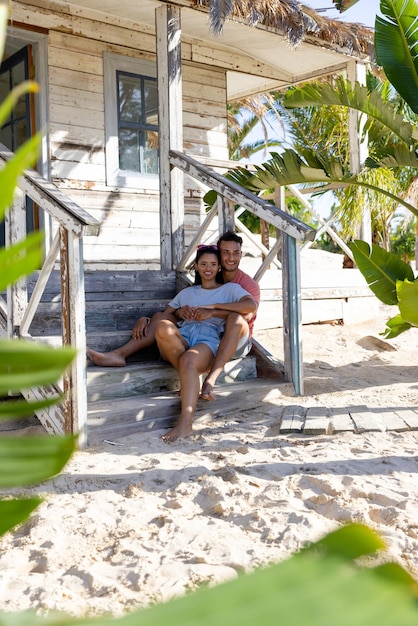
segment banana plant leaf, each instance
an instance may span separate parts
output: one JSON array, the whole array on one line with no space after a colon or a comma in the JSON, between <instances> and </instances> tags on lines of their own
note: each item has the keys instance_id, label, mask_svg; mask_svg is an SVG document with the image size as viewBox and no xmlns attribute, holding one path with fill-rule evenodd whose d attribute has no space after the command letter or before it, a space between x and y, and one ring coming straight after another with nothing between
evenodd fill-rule
<instances>
[{"instance_id":1,"label":"banana plant leaf","mask_svg":"<svg viewBox=\"0 0 418 626\"><path fill-rule=\"evenodd\" d=\"M377 297L384 303L390 305L398 305L398 298L396 286L398 280L406 280L414 281L414 275L411 267L397 256L375 244L370 248L369 244L360 240L356 240L350 244L350 248L353 254L355 262L366 280L370 288Z\"/></svg>"},{"instance_id":2,"label":"banana plant leaf","mask_svg":"<svg viewBox=\"0 0 418 626\"><path fill-rule=\"evenodd\" d=\"M15 189L19 178L24 170L32 166L36 161L41 143L42 135L38 133L24 143L15 153L14 157L8 162L4 168L0 170L0 221L4 218L5 212L12 203Z\"/></svg>"},{"instance_id":3,"label":"banana plant leaf","mask_svg":"<svg viewBox=\"0 0 418 626\"><path fill-rule=\"evenodd\" d=\"M46 385L60 378L75 356L77 351L70 347L65 347L57 349L45 345L18 340L11 341L5 340L0 340L0 395L5 395L9 392L15 392L38 385Z\"/></svg>"},{"instance_id":4,"label":"banana plant leaf","mask_svg":"<svg viewBox=\"0 0 418 626\"><path fill-rule=\"evenodd\" d=\"M397 286L398 304L400 313L403 319L408 323L414 326L418 327L418 281L411 281L407 279L403 281L397 280Z\"/></svg>"},{"instance_id":5,"label":"banana plant leaf","mask_svg":"<svg viewBox=\"0 0 418 626\"><path fill-rule=\"evenodd\" d=\"M42 436L20 437L14 438L8 437L0 439L0 489L27 485L32 485L46 480L59 473L68 461L75 450L76 436L57 437L46 435Z\"/></svg>"},{"instance_id":6,"label":"banana plant leaf","mask_svg":"<svg viewBox=\"0 0 418 626\"><path fill-rule=\"evenodd\" d=\"M29 516L39 505L43 499L36 497L30 498L15 500L6 500L0 501L0 537L15 526L25 521Z\"/></svg>"},{"instance_id":7,"label":"banana plant leaf","mask_svg":"<svg viewBox=\"0 0 418 626\"><path fill-rule=\"evenodd\" d=\"M418 114L418 57L417 53L418 43L418 31L417 8L416 0L381 0L380 9L383 16L377 15L375 25L375 46L377 63L382 66L388 79L415 113Z\"/></svg>"},{"instance_id":8,"label":"banana plant leaf","mask_svg":"<svg viewBox=\"0 0 418 626\"><path fill-rule=\"evenodd\" d=\"M22 277L39 268L42 260L42 248L44 237L44 232L35 232L30 234L23 240L13 245L9 248L0 248L0 291L4 290L7 286L13 283Z\"/></svg>"},{"instance_id":9,"label":"banana plant leaf","mask_svg":"<svg viewBox=\"0 0 418 626\"><path fill-rule=\"evenodd\" d=\"M0 420L8 420L19 419L23 417L31 415L37 411L52 406L58 402L62 402L66 397L63 395L58 395L51 398L37 401L35 402L29 402L25 400L18 400L13 398L9 398L4 400L0 400Z\"/></svg>"},{"instance_id":10,"label":"banana plant leaf","mask_svg":"<svg viewBox=\"0 0 418 626\"><path fill-rule=\"evenodd\" d=\"M402 333L408 330L413 326L404 320L400 314L398 314L386 322L386 328L384 332L379 334L384 336L385 339L392 339L396 337Z\"/></svg>"},{"instance_id":11,"label":"banana plant leaf","mask_svg":"<svg viewBox=\"0 0 418 626\"><path fill-rule=\"evenodd\" d=\"M366 626L417 626L418 610L416 599L416 583L406 571L389 563L387 567L361 567L351 559L350 552L363 556L377 553L379 549L374 531L353 523L330 534L333 550L328 550L324 544L315 546L273 566L258 569L252 574L241 575L236 579L217 586L204 588L180 598L139 611L132 612L120 618L101 617L97 620L87 618L75 620L64 616L49 616L48 626L87 626L96 623L102 626L201 626L243 626L289 624L293 626ZM22 616L1 615L0 626L39 626L41 618L32 613L33 621L27 621L27 614Z\"/></svg>"}]
</instances>

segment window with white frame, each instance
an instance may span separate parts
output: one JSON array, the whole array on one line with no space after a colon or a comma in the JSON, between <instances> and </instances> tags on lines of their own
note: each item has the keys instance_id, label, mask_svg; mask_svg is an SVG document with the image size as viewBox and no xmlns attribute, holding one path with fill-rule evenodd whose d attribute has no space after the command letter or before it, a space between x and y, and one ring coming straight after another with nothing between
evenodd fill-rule
<instances>
[{"instance_id":1,"label":"window with white frame","mask_svg":"<svg viewBox=\"0 0 418 626\"><path fill-rule=\"evenodd\" d=\"M111 53L104 53L104 84L106 139L106 177L108 186L123 186L148 189L157 189L159 184L158 171L158 106L156 64L149 61L122 56Z\"/></svg>"}]
</instances>

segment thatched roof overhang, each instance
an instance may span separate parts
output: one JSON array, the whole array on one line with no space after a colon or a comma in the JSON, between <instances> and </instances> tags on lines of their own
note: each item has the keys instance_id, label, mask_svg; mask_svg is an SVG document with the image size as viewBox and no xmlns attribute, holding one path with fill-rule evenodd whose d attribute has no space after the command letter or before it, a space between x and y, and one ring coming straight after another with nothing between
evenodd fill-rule
<instances>
[{"instance_id":1,"label":"thatched roof overhang","mask_svg":"<svg viewBox=\"0 0 418 626\"><path fill-rule=\"evenodd\" d=\"M183 61L218 67L227 71L228 100L234 100L247 96L334 74L345 69L348 63L356 59L367 62L373 58L373 31L363 26L328 19L293 0L236 0L232 13L222 21L222 31L216 34L211 26L213 22L209 0L100 0L50 0L54 4L77 14L102 15L105 21L129 25L134 24L151 33L155 31L155 10L158 6L169 4L181 7L182 51Z\"/></svg>"}]
</instances>

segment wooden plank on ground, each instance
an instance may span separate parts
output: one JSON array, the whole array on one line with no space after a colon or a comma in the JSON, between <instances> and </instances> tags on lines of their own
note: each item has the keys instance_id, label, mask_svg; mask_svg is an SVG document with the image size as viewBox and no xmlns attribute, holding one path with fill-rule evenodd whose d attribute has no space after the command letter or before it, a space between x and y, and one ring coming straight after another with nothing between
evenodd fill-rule
<instances>
[{"instance_id":1,"label":"wooden plank on ground","mask_svg":"<svg viewBox=\"0 0 418 626\"><path fill-rule=\"evenodd\" d=\"M414 410L406 409L395 409L395 413L406 423L409 429L414 431L418 429L418 414Z\"/></svg>"},{"instance_id":2,"label":"wooden plank on ground","mask_svg":"<svg viewBox=\"0 0 418 626\"><path fill-rule=\"evenodd\" d=\"M284 406L280 427L280 433L284 434L296 432L297 433L302 433L305 420L305 408L296 405Z\"/></svg>"},{"instance_id":3,"label":"wooden plank on ground","mask_svg":"<svg viewBox=\"0 0 418 626\"><path fill-rule=\"evenodd\" d=\"M392 411L388 411L384 409L376 409L374 412L377 422L382 425L383 429L387 431L392 431L401 432L408 431L409 428L405 421L398 416L396 412Z\"/></svg>"},{"instance_id":4,"label":"wooden plank on ground","mask_svg":"<svg viewBox=\"0 0 418 626\"><path fill-rule=\"evenodd\" d=\"M318 406L314 407L309 407L306 412L305 422L304 424L303 433L307 435L329 434L330 430L330 425L329 410L327 407Z\"/></svg>"},{"instance_id":5,"label":"wooden plank on ground","mask_svg":"<svg viewBox=\"0 0 418 626\"><path fill-rule=\"evenodd\" d=\"M353 420L352 420L347 408L336 408L334 409L330 409L330 429L332 433L354 432L355 428Z\"/></svg>"},{"instance_id":6,"label":"wooden plank on ground","mask_svg":"<svg viewBox=\"0 0 418 626\"><path fill-rule=\"evenodd\" d=\"M350 414L355 426L355 428L358 433L365 432L377 432L385 429L379 424L374 415L366 406L354 406L348 408Z\"/></svg>"}]
</instances>

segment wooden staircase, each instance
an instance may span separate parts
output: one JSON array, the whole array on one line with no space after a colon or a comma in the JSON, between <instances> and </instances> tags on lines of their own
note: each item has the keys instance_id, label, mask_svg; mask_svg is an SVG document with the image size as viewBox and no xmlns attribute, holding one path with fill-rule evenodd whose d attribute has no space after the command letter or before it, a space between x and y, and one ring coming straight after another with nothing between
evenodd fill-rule
<instances>
[{"instance_id":1,"label":"wooden staircase","mask_svg":"<svg viewBox=\"0 0 418 626\"><path fill-rule=\"evenodd\" d=\"M119 437L140 431L168 428L173 425L180 412L179 383L178 373L172 366L158 360L132 363L122 368L97 367L91 364L87 367L88 415L88 444L93 445L101 441ZM213 402L199 400L196 414L201 417L205 414L218 414L232 407L240 406L242 395L248 394L251 387L249 383L257 380L256 356L248 356L245 358L232 361L227 364L218 380L216 390L217 400Z\"/></svg>"},{"instance_id":2,"label":"wooden staircase","mask_svg":"<svg viewBox=\"0 0 418 626\"><path fill-rule=\"evenodd\" d=\"M180 412L179 380L177 371L170 365L161 361L156 346L140 352L129 358L127 366L122 368L98 367L87 361L87 419L88 445L140 431L170 427L175 421ZM163 273L151 270L145 272L96 270L85 272L86 324L87 344L89 348L100 351L108 351L126 342L138 317L163 309L178 289L175 272ZM229 362L218 380L216 402L198 401L197 417L221 414L229 409L246 405L250 399L253 403L256 397L251 391L259 376L273 376L276 381L284 381L283 366L266 353L256 342L249 356ZM31 336L53 345L59 345L61 341L61 301L59 271L52 272L30 328ZM36 275L29 280L28 289L30 295L35 283ZM278 383L270 381L270 387Z\"/></svg>"}]
</instances>

